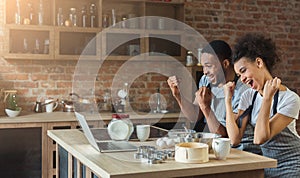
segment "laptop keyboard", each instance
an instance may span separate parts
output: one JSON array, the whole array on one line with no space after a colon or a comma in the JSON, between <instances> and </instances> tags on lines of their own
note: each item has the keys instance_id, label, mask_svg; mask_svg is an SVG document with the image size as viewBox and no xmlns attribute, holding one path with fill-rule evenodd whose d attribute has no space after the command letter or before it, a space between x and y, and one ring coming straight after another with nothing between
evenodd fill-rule
<instances>
[{"instance_id":1,"label":"laptop keyboard","mask_svg":"<svg viewBox=\"0 0 300 178\"><path fill-rule=\"evenodd\" d=\"M132 149L133 150L137 148L135 146L130 144L127 142L97 142L98 147L99 145L100 150L117 150L121 151L124 150L124 151Z\"/></svg>"}]
</instances>

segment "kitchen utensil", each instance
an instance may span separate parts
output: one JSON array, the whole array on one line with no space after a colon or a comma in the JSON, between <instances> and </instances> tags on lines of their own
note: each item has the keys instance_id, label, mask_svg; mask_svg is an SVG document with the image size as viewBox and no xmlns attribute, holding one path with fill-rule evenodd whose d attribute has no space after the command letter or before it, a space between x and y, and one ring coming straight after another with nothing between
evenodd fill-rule
<instances>
[{"instance_id":1,"label":"kitchen utensil","mask_svg":"<svg viewBox=\"0 0 300 178\"><path fill-rule=\"evenodd\" d=\"M221 136L221 135L213 133L203 132L198 132L193 135L194 136L194 140L192 141L197 142L208 144L210 151L212 148L212 142L214 138L220 138Z\"/></svg>"},{"instance_id":2,"label":"kitchen utensil","mask_svg":"<svg viewBox=\"0 0 300 178\"><path fill-rule=\"evenodd\" d=\"M208 145L203 143L189 142L191 143L180 143L176 145L175 146L175 161L185 163L202 163L207 162L209 161L208 152Z\"/></svg>"},{"instance_id":3,"label":"kitchen utensil","mask_svg":"<svg viewBox=\"0 0 300 178\"><path fill-rule=\"evenodd\" d=\"M75 111L74 106L74 102L72 101L66 100L62 100L61 103L63 106L63 112L74 112Z\"/></svg>"},{"instance_id":4,"label":"kitchen utensil","mask_svg":"<svg viewBox=\"0 0 300 178\"><path fill-rule=\"evenodd\" d=\"M189 141L193 141L192 140L188 139L192 137L195 132L196 134L196 131L195 130L187 129L171 129L170 131L169 129L168 136L169 138L173 138L175 139L177 143Z\"/></svg>"},{"instance_id":5,"label":"kitchen utensil","mask_svg":"<svg viewBox=\"0 0 300 178\"><path fill-rule=\"evenodd\" d=\"M53 99L46 99L45 102L45 104L44 104L46 108L46 112L52 112L57 108L58 104L58 102Z\"/></svg>"},{"instance_id":6,"label":"kitchen utensil","mask_svg":"<svg viewBox=\"0 0 300 178\"><path fill-rule=\"evenodd\" d=\"M36 103L35 103L33 111L37 113L40 113L44 111L44 108L43 107L51 104L54 105L52 104L58 101L54 100L49 101L45 100L47 102L43 103L40 101L36 101ZM56 108L58 104L56 104L56 107L54 108Z\"/></svg>"},{"instance_id":7,"label":"kitchen utensil","mask_svg":"<svg viewBox=\"0 0 300 178\"><path fill-rule=\"evenodd\" d=\"M43 112L42 103L40 101L36 101L36 103L35 103L33 111L37 113L39 113Z\"/></svg>"}]
</instances>

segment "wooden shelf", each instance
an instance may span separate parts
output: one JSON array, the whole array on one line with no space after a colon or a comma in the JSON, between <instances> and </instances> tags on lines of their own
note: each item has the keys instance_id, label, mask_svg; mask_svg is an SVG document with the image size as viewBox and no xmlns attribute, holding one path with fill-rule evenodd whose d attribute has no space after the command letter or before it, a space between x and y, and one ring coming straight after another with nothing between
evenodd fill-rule
<instances>
[{"instance_id":1,"label":"wooden shelf","mask_svg":"<svg viewBox=\"0 0 300 178\"><path fill-rule=\"evenodd\" d=\"M162 22L165 28L160 29L158 19L159 17L182 21L184 20L183 14L184 6L183 0L174 0L170 2L145 0L83 0L67 0L61 1L57 0L51 1L42 0L45 11L44 16L45 25L37 25L36 16L33 24L29 25L24 25L24 19L29 17L22 17L21 24L14 24L14 14L17 10L15 1L6 0L6 11L5 15L6 27L5 50L4 57L12 59L57 60L77 60L83 58L90 60L97 60L109 54L110 56L104 60L127 60L137 54L153 52L154 48L156 48L154 52L163 53L173 56L180 60L184 60L185 52L181 49L180 42L184 31L174 26L167 24L167 19ZM89 12L89 7L92 3L96 5L96 21L97 25L95 28L85 27L80 23L75 27L69 26L57 26L56 17L59 8L63 8L63 17L68 17L70 8L76 8L78 21L80 21L81 10L84 5ZM106 28L102 27L104 17L108 17L109 25L111 25L113 11L115 14L115 18L117 24L115 28ZM33 14L37 15L40 0L32 0ZM21 1L21 14L28 14L27 4ZM49 41L49 52L44 52L43 48L45 41ZM172 38L177 38L178 47L174 48L174 44L166 41L172 41ZM35 47L35 43L39 43L40 51L36 55ZM28 50L24 48L24 43L28 43ZM144 16L153 16L153 19L147 17L149 23ZM141 17L141 19L134 19L134 17ZM153 20L150 27L150 20ZM134 54L131 53L133 48Z\"/></svg>"}]
</instances>

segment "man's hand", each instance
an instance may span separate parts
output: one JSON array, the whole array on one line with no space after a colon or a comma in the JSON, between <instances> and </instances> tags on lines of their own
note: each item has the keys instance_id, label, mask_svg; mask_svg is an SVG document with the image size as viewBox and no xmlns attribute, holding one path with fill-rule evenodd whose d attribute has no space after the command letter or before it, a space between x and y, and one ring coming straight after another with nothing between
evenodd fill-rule
<instances>
[{"instance_id":1,"label":"man's hand","mask_svg":"<svg viewBox=\"0 0 300 178\"><path fill-rule=\"evenodd\" d=\"M176 98L180 98L180 92L179 87L180 81L176 76L172 76L168 78L167 82L171 90L174 97Z\"/></svg>"},{"instance_id":2,"label":"man's hand","mask_svg":"<svg viewBox=\"0 0 300 178\"><path fill-rule=\"evenodd\" d=\"M212 94L210 89L207 87L200 87L198 91L195 94L195 99L199 105L201 110L203 111L206 108L210 107L211 102L212 98Z\"/></svg>"}]
</instances>

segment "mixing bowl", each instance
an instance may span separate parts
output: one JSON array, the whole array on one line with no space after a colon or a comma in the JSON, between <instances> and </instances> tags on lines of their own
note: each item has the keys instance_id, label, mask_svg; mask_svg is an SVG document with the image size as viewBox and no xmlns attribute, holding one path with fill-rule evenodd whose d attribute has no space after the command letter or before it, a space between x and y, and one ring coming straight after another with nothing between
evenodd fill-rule
<instances>
[{"instance_id":1,"label":"mixing bowl","mask_svg":"<svg viewBox=\"0 0 300 178\"><path fill-rule=\"evenodd\" d=\"M194 141L197 142L204 143L208 145L210 150L211 148L212 150L212 142L214 138L220 138L221 136L221 135L213 133L203 132L198 132L194 134Z\"/></svg>"}]
</instances>

